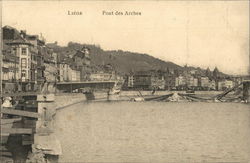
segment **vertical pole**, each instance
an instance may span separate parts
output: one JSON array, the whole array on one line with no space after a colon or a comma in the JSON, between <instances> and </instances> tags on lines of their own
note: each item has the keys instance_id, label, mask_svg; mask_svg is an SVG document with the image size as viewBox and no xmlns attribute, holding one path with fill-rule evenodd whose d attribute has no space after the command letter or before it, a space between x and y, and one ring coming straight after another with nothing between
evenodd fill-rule
<instances>
[{"instance_id":1,"label":"vertical pole","mask_svg":"<svg viewBox=\"0 0 250 163\"><path fill-rule=\"evenodd\" d=\"M14 77L14 81L16 84L16 67L17 63L16 65L16 60L17 52L16 54L17 48L15 47L16 50L14 52L15 59L15 63L14 74L15 72Z\"/></svg>"},{"instance_id":2,"label":"vertical pole","mask_svg":"<svg viewBox=\"0 0 250 163\"><path fill-rule=\"evenodd\" d=\"M56 95L57 83L57 72L55 75L55 86L54 84L55 89L55 93Z\"/></svg>"},{"instance_id":3,"label":"vertical pole","mask_svg":"<svg viewBox=\"0 0 250 163\"><path fill-rule=\"evenodd\" d=\"M2 80L3 72L2 74L3 60L3 53L2 55L3 51L2 52L3 48L3 36L2 21L2 15L0 18L1 33L1 37L0 40L1 38L0 52L1 50L0 55L0 93L2 98L3 93L2 90L3 92L2 87ZM0 8L1 6L1 12L2 10L2 2L1 4ZM2 105L1 106L2 103L1 98L0 100L1 104L0 102L1 107Z\"/></svg>"}]
</instances>

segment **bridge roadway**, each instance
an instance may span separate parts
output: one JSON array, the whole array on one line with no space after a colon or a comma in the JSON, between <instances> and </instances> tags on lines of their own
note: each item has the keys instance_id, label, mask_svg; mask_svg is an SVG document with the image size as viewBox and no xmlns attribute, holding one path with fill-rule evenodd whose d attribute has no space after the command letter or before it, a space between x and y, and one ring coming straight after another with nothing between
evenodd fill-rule
<instances>
[{"instance_id":1,"label":"bridge roadway","mask_svg":"<svg viewBox=\"0 0 250 163\"><path fill-rule=\"evenodd\" d=\"M58 91L61 92L65 92L69 93L76 89L84 88L89 87L87 88L92 88L95 90L104 89L108 89L112 88L117 81L115 80L111 80L107 81L94 81L70 82L57 82L56 85ZM30 91L24 92L5 92L0 96L5 97L10 97L8 96L14 97L31 96L35 96L38 94L40 94L40 92L36 91ZM47 88L48 90L53 92L54 89L53 88L55 83L49 82L48 83Z\"/></svg>"},{"instance_id":2,"label":"bridge roadway","mask_svg":"<svg viewBox=\"0 0 250 163\"><path fill-rule=\"evenodd\" d=\"M82 88L87 88L85 87L96 89L109 89L113 87L116 81L117 82L116 80L115 80L111 80L107 81L91 81L75 82L62 82L56 83L57 87L57 90L64 92L72 92L74 90Z\"/></svg>"}]
</instances>

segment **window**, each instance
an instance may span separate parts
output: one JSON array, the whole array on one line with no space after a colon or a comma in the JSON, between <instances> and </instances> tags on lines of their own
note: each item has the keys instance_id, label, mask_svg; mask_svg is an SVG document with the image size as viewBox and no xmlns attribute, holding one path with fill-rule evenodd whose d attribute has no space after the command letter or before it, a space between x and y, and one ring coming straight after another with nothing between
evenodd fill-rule
<instances>
[{"instance_id":1,"label":"window","mask_svg":"<svg viewBox=\"0 0 250 163\"><path fill-rule=\"evenodd\" d=\"M25 77L26 75L26 73L24 69L21 74L21 77Z\"/></svg>"},{"instance_id":2,"label":"window","mask_svg":"<svg viewBox=\"0 0 250 163\"><path fill-rule=\"evenodd\" d=\"M17 50L18 49L14 48L13 47L12 52L15 56L17 54Z\"/></svg>"},{"instance_id":3,"label":"window","mask_svg":"<svg viewBox=\"0 0 250 163\"><path fill-rule=\"evenodd\" d=\"M26 68L27 64L27 60L24 58L22 58L21 61L21 68Z\"/></svg>"},{"instance_id":4,"label":"window","mask_svg":"<svg viewBox=\"0 0 250 163\"><path fill-rule=\"evenodd\" d=\"M22 48L22 55L26 55L27 53L27 49L26 48Z\"/></svg>"}]
</instances>

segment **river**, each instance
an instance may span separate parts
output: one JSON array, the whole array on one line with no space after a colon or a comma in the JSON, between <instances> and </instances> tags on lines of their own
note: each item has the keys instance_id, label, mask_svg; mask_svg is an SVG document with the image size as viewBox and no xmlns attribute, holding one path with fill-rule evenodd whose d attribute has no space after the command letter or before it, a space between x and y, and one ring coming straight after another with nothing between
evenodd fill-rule
<instances>
[{"instance_id":1,"label":"river","mask_svg":"<svg viewBox=\"0 0 250 163\"><path fill-rule=\"evenodd\" d=\"M55 131L62 147L63 153L59 158L59 162L157 162L250 162L250 110L249 105L238 103L207 103L187 102L183 103L159 102L96 102L90 103L82 102L57 111L56 118L56 127Z\"/></svg>"}]
</instances>

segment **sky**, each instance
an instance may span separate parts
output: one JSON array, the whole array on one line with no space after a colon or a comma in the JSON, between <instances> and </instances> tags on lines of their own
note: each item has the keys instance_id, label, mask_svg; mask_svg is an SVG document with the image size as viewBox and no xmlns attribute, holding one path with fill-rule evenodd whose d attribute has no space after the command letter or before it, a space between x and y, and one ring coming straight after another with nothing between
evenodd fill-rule
<instances>
[{"instance_id":1,"label":"sky","mask_svg":"<svg viewBox=\"0 0 250 163\"><path fill-rule=\"evenodd\" d=\"M113 1L9 1L3 0L2 5L2 25L8 25L16 28L19 30L25 30L30 34L42 34L48 43L57 41L59 45L66 45L69 41L99 45L106 50L123 50L135 52L146 53L163 60L173 62L182 66L185 65L205 68L209 67L212 71L217 66L221 71L230 74L246 75L249 71L249 1L119 1L121 2ZM140 12L141 16L135 15L115 15L116 11L121 12L131 11ZM71 12L75 11L82 12L82 15L68 15L69 10ZM106 15L102 12L112 12L113 10L114 15Z\"/></svg>"}]
</instances>

